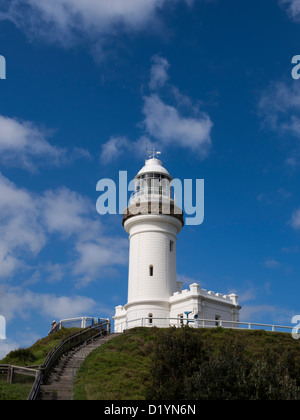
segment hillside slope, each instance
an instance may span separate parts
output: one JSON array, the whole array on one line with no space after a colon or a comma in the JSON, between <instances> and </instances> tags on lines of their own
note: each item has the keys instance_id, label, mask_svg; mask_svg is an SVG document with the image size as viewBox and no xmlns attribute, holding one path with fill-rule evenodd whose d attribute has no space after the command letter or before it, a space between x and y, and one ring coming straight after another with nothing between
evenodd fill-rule
<instances>
[{"instance_id":1,"label":"hillside slope","mask_svg":"<svg viewBox=\"0 0 300 420\"><path fill-rule=\"evenodd\" d=\"M16 350L10 352L4 359L0 360L0 364L8 364L25 367L35 365L41 365L49 352L63 339L76 332L81 330L78 328L62 328L62 329L46 337L39 340L27 349L23 348Z\"/></svg>"},{"instance_id":2,"label":"hillside slope","mask_svg":"<svg viewBox=\"0 0 300 420\"><path fill-rule=\"evenodd\" d=\"M41 365L49 352L64 338L78 331L78 328L67 329L63 328L55 333L39 340L28 348L21 348L10 352L4 359L0 360L0 364L7 364L24 367L29 366ZM6 375L0 375L0 401L9 400L26 400L30 392L34 378L21 375L14 375L14 384L8 384L6 380Z\"/></svg>"},{"instance_id":3,"label":"hillside slope","mask_svg":"<svg viewBox=\"0 0 300 420\"><path fill-rule=\"evenodd\" d=\"M218 385L221 390L220 399L233 399L235 395L221 394L227 386L226 382L235 381L234 372L239 368L237 375L245 377L244 390L237 390L236 398L241 391L241 399L253 387L253 394L246 396L250 399L297 399L299 394L298 389L300 382L300 343L292 338L290 334L261 331L229 330L220 328L195 330L191 328L175 329L137 328L123 333L90 355L83 364L77 375L75 389L75 399L82 400L134 400L157 399L188 399L188 395L193 395L194 399L205 398L201 393L200 397L190 387L192 374L199 373L201 363L206 369L206 377L211 375L212 370L215 377L213 386ZM186 384L188 394L180 393ZM214 391L213 395L207 395L207 400L218 394ZM179 392L173 385L179 383ZM287 387L287 394L283 393ZM169 393L164 394L166 388Z\"/></svg>"},{"instance_id":4,"label":"hillside slope","mask_svg":"<svg viewBox=\"0 0 300 420\"><path fill-rule=\"evenodd\" d=\"M300 342L293 339L290 334L261 331L231 330L221 328L196 330L192 328L173 329L137 328L128 331L114 338L90 354L81 367L75 380L74 398L78 400L128 400L209 399L300 399ZM74 332L74 330L62 330L54 335L40 340L28 349L20 349L9 354L1 363L15 364L20 366L40 364L46 355L64 336ZM0 400L19 399L26 399L31 385L23 377L20 384L11 385L0 381ZM204 384L209 393L199 392Z\"/></svg>"}]
</instances>

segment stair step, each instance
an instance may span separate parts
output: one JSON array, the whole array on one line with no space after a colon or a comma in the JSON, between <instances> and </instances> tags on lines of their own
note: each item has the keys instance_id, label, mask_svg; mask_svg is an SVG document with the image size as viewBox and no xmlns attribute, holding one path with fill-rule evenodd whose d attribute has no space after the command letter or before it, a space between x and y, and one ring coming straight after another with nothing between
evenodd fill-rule
<instances>
[{"instance_id":1,"label":"stair step","mask_svg":"<svg viewBox=\"0 0 300 420\"><path fill-rule=\"evenodd\" d=\"M72 380L81 364L83 363L86 358L90 353L115 336L117 334L112 334L104 338L97 339L83 347L78 347L80 348L70 350L67 354L62 355L57 364L53 368L45 381L41 386L39 398L42 400L71 400L71 394Z\"/></svg>"}]
</instances>

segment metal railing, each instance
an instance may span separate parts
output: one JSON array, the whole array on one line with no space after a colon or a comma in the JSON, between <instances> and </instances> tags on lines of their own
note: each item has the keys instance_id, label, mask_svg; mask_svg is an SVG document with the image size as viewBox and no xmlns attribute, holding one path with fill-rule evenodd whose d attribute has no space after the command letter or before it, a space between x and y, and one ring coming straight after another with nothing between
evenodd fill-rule
<instances>
[{"instance_id":1,"label":"metal railing","mask_svg":"<svg viewBox=\"0 0 300 420\"><path fill-rule=\"evenodd\" d=\"M175 195L173 191L169 188L155 187L147 187L133 192L130 197L130 201L136 199L140 197L144 197L149 198L149 196L154 196L165 197L167 198L175 201Z\"/></svg>"},{"instance_id":2,"label":"metal railing","mask_svg":"<svg viewBox=\"0 0 300 420\"><path fill-rule=\"evenodd\" d=\"M62 355L66 353L73 348L77 347L88 341L93 338L98 337L104 334L110 333L110 320L106 319L97 324L92 325L81 331L73 334L61 340L49 353L46 357L42 365L36 375L36 377L30 393L27 400L36 400L40 391L40 387L45 377L49 374L51 369Z\"/></svg>"},{"instance_id":3,"label":"metal railing","mask_svg":"<svg viewBox=\"0 0 300 420\"><path fill-rule=\"evenodd\" d=\"M73 318L65 319L61 320L54 328L53 327L49 333L50 334L51 334L59 330L64 327L65 328L70 328L74 327L81 328L83 329L98 323L101 322L109 320L105 318L101 318L84 316L82 317Z\"/></svg>"},{"instance_id":4,"label":"metal railing","mask_svg":"<svg viewBox=\"0 0 300 420\"><path fill-rule=\"evenodd\" d=\"M196 328L215 328L219 327L233 329L262 330L274 332L287 332L291 333L295 327L291 326L276 325L263 323L256 323L245 321L224 320L220 319L219 320L205 319L179 318L181 317L173 318L164 318L144 317L125 321L121 324L117 324L115 328L116 332L125 330L136 327L155 327L153 326L162 327L180 327L186 325Z\"/></svg>"}]
</instances>

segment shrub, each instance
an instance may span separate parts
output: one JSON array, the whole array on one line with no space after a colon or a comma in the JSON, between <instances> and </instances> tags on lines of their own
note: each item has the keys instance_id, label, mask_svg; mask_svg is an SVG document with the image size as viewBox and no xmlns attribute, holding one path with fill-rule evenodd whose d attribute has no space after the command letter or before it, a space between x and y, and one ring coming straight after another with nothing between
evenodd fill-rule
<instances>
[{"instance_id":1,"label":"shrub","mask_svg":"<svg viewBox=\"0 0 300 420\"><path fill-rule=\"evenodd\" d=\"M278 353L270 351L262 352L260 356L250 357L245 350L245 346L240 336L226 336L220 346L212 351L199 331L187 327L180 329L170 329L160 334L156 344L147 394L147 399L162 400L166 399L172 400L300 400L300 390L297 383L298 371L294 358L290 352L279 357Z\"/></svg>"},{"instance_id":2,"label":"shrub","mask_svg":"<svg viewBox=\"0 0 300 420\"><path fill-rule=\"evenodd\" d=\"M190 377L205 357L205 352L203 348L202 341L194 334L192 329L186 327L179 329L174 327L159 332L154 351L154 356L150 373L150 386L148 387L146 399L157 399L176 400L183 398L183 383L185 378Z\"/></svg>"},{"instance_id":3,"label":"shrub","mask_svg":"<svg viewBox=\"0 0 300 420\"><path fill-rule=\"evenodd\" d=\"M208 355L207 359L200 364L192 375L185 380L184 387L184 398L198 400L237 400L244 399L247 391L247 377L250 370L249 361L245 358L243 346L238 342L228 339L221 348L219 353Z\"/></svg>"},{"instance_id":4,"label":"shrub","mask_svg":"<svg viewBox=\"0 0 300 420\"><path fill-rule=\"evenodd\" d=\"M23 348L19 348L19 349L12 351L7 355L7 359L9 359L11 364L16 364L22 366L28 366L33 363L35 362L35 356L31 350Z\"/></svg>"}]
</instances>

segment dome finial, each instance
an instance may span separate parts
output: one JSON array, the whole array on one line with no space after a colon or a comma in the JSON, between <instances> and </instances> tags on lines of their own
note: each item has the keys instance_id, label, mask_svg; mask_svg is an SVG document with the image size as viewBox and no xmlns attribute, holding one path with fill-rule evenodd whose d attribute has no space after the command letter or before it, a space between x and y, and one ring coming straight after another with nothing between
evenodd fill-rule
<instances>
[{"instance_id":1,"label":"dome finial","mask_svg":"<svg viewBox=\"0 0 300 420\"><path fill-rule=\"evenodd\" d=\"M159 155L162 153L159 151L155 151L155 150L154 146L152 151L148 149L148 145L146 143L146 150L149 156L149 159L154 159Z\"/></svg>"}]
</instances>

